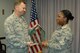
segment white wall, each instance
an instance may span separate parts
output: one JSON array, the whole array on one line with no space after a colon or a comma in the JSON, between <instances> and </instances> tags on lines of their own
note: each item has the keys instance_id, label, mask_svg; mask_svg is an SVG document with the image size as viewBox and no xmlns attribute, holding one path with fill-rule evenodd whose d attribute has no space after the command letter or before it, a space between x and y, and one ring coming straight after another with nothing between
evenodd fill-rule
<instances>
[{"instance_id":1,"label":"white wall","mask_svg":"<svg viewBox=\"0 0 80 53\"><path fill-rule=\"evenodd\" d=\"M0 0L0 37L4 36L4 33L3 26L5 18L6 18L12 13L14 0ZM2 9L4 9L4 15L2 15Z\"/></svg>"}]
</instances>

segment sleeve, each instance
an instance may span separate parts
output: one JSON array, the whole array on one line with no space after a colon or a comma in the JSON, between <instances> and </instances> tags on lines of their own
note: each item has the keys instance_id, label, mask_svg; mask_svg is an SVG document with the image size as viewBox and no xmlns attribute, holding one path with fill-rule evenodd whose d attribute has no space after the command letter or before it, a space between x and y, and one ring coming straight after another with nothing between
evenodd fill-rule
<instances>
[{"instance_id":1,"label":"sleeve","mask_svg":"<svg viewBox=\"0 0 80 53\"><path fill-rule=\"evenodd\" d=\"M52 48L59 50L65 49L70 47L72 42L72 33L71 35L70 31L55 31L52 36L48 44L49 47Z\"/></svg>"},{"instance_id":2,"label":"sleeve","mask_svg":"<svg viewBox=\"0 0 80 53\"><path fill-rule=\"evenodd\" d=\"M24 39L23 41L21 41L21 37L19 36L18 35L15 31L13 25L9 23L6 22L6 24L4 24L5 30L6 39L9 45L11 45L17 47L24 47L25 45Z\"/></svg>"}]
</instances>

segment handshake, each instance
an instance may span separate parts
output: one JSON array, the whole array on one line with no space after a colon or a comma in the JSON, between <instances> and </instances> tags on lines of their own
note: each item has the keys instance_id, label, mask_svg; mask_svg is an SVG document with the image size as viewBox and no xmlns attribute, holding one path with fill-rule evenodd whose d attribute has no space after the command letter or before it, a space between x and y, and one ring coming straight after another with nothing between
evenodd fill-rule
<instances>
[{"instance_id":1,"label":"handshake","mask_svg":"<svg viewBox=\"0 0 80 53\"><path fill-rule=\"evenodd\" d=\"M48 45L48 41L46 40L41 43L43 47L47 47Z\"/></svg>"},{"instance_id":2,"label":"handshake","mask_svg":"<svg viewBox=\"0 0 80 53\"><path fill-rule=\"evenodd\" d=\"M48 45L48 41L46 40L41 43L42 47L47 47ZM27 41L27 45L32 46L38 43L28 42Z\"/></svg>"}]
</instances>

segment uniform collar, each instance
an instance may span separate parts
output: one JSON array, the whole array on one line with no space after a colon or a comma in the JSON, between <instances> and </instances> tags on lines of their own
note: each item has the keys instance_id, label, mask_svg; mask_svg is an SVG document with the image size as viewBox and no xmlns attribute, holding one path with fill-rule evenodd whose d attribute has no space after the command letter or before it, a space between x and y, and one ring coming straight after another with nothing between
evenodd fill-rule
<instances>
[{"instance_id":1,"label":"uniform collar","mask_svg":"<svg viewBox=\"0 0 80 53\"><path fill-rule=\"evenodd\" d=\"M70 25L68 24L64 25L61 27L63 29L68 27Z\"/></svg>"}]
</instances>

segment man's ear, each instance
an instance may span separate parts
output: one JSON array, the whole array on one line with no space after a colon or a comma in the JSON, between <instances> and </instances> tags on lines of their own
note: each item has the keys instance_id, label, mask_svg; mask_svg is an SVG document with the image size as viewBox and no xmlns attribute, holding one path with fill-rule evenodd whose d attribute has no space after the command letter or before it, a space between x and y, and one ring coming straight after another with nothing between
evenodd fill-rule
<instances>
[{"instance_id":1,"label":"man's ear","mask_svg":"<svg viewBox=\"0 0 80 53\"><path fill-rule=\"evenodd\" d=\"M18 9L19 6L17 5L16 4L15 9Z\"/></svg>"}]
</instances>

